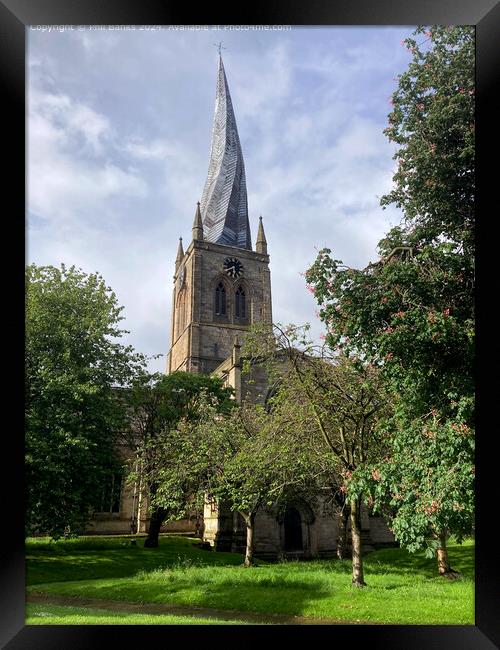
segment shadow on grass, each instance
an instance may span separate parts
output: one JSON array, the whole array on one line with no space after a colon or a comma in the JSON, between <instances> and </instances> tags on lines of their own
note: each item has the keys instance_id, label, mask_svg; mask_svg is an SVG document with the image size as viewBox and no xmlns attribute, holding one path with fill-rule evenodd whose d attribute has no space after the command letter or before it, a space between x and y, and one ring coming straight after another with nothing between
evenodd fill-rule
<instances>
[{"instance_id":1,"label":"shadow on grass","mask_svg":"<svg viewBox=\"0 0 500 650\"><path fill-rule=\"evenodd\" d=\"M107 578L119 578L132 577L140 571L149 571L176 566L188 560L189 566L212 566L237 565L242 563L243 558L240 554L210 552L199 549L195 545L199 540L184 538L171 539L161 538L159 547L155 549L145 549L141 540L136 547L123 546L119 540L100 540L93 543L93 540L73 540L50 543L30 543L26 545L27 577L27 584L32 585L44 583Z\"/></svg>"},{"instance_id":2,"label":"shadow on grass","mask_svg":"<svg viewBox=\"0 0 500 650\"><path fill-rule=\"evenodd\" d=\"M120 578L132 579L141 573L156 572L172 568L183 569L210 567L236 566L242 563L242 555L230 553L218 553L202 550L195 545L200 541L193 538L161 537L158 549L144 549L142 539L135 548L124 544L124 538L64 540L56 543L45 543L37 541L27 544L27 569L28 585ZM316 582L312 574L310 582L306 575L320 571L324 576L335 574L348 574L352 570L350 560L289 561L285 563L288 576L285 580L279 575L259 577L258 568L249 570L248 579L243 571L228 578L227 586L234 580L244 588L249 584L261 590L277 588L289 588L294 581L299 591L305 588L311 589L311 582ZM367 554L364 559L366 576L391 574L429 579L438 577L435 559L425 558L422 552L411 554L401 549L384 549ZM466 578L474 578L474 547L469 543L462 546L454 544L449 546L450 564ZM197 583L200 589L211 579L206 576ZM260 566L277 567L281 565L259 561ZM323 583L319 582L313 587L321 591ZM196 579L191 571L190 580Z\"/></svg>"},{"instance_id":3,"label":"shadow on grass","mask_svg":"<svg viewBox=\"0 0 500 650\"><path fill-rule=\"evenodd\" d=\"M146 585L136 580L60 583L53 586L43 585L50 588L47 593L65 599L65 604L76 604L78 599L87 599L108 602L187 608L191 607L234 612L245 612L269 615L300 616L306 607L315 601L320 601L331 595L331 590L319 581L313 583L301 580L292 580L273 582L252 583L251 569L236 568L235 581L228 577L213 582L191 574L177 575L170 581L150 581Z\"/></svg>"},{"instance_id":4,"label":"shadow on grass","mask_svg":"<svg viewBox=\"0 0 500 650\"><path fill-rule=\"evenodd\" d=\"M385 549L374 553L370 553L365 556L365 569L367 573L378 574L385 574L389 573L401 574L414 573L426 578L438 577L436 558L425 558L423 552L413 553L405 552L400 549ZM452 568L460 572L464 578L474 579L474 547L469 545L454 545L449 548L449 558Z\"/></svg>"}]
</instances>

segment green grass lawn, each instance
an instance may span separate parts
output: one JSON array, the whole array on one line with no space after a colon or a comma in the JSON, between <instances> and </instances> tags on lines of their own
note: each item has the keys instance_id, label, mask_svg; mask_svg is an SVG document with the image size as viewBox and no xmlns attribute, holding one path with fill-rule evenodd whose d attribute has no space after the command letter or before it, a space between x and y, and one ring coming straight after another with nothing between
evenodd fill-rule
<instances>
[{"instance_id":1,"label":"green grass lawn","mask_svg":"<svg viewBox=\"0 0 500 650\"><path fill-rule=\"evenodd\" d=\"M197 625L244 625L249 623L237 620L225 620L213 618L204 618L193 616L131 613L115 612L94 608L39 604L27 604L26 615L26 623L32 625L86 625L90 624L103 625Z\"/></svg>"},{"instance_id":2,"label":"green grass lawn","mask_svg":"<svg viewBox=\"0 0 500 650\"><path fill-rule=\"evenodd\" d=\"M341 622L372 622L398 624L474 624L473 594L474 548L473 542L450 546L451 565L462 572L462 580L448 581L436 575L435 562L399 549L388 549L373 552L365 556L365 579L369 586L363 589L352 588L350 584L351 562L338 560L296 561L272 564L260 561L255 568L242 568L242 555L204 551L192 545L198 540L181 537L163 536L158 549L144 549L142 539L132 548L124 538L82 538L67 541L29 540L26 548L28 590L59 596L93 598L122 602L159 604L235 611L234 620L238 619L237 612L248 612L335 619ZM28 610L28 623L81 623L74 608L42 609L51 616L40 616L37 603ZM135 617L137 623L150 623L151 615L106 612L92 615L86 622L123 623L123 617ZM176 616L176 622L192 623L192 619L182 620Z\"/></svg>"}]
</instances>

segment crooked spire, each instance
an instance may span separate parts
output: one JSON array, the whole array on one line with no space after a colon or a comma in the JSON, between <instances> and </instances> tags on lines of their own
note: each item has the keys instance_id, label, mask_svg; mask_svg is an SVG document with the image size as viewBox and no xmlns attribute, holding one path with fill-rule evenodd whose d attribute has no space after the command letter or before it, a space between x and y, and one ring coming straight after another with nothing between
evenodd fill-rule
<instances>
[{"instance_id":1,"label":"crooked spire","mask_svg":"<svg viewBox=\"0 0 500 650\"><path fill-rule=\"evenodd\" d=\"M217 81L215 111L210 158L207 178L201 201L201 211L205 241L248 249L252 249L248 212L246 183L244 163L232 103L221 56L219 56L219 65Z\"/></svg>"}]
</instances>

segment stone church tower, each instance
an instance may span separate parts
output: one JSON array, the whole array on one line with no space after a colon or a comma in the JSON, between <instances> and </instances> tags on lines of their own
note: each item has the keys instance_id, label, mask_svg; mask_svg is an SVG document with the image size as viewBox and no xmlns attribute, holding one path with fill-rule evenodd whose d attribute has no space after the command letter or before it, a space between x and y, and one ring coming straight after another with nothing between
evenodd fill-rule
<instances>
[{"instance_id":1,"label":"stone church tower","mask_svg":"<svg viewBox=\"0 0 500 650\"><path fill-rule=\"evenodd\" d=\"M234 388L236 399L265 400L267 393L266 373L256 367L251 370L251 378L243 375L240 354L240 342L251 324L259 322L272 323L271 287L267 245L261 217L259 221L255 251L252 247L248 209L244 162L233 107L222 60L219 56L214 124L208 174L201 200L197 205L192 230L192 240L185 252L180 239L176 258L172 302L171 345L166 370L169 374L177 370L217 375ZM258 512L255 521L255 554L260 557L275 558L283 554L298 557L318 557L335 555L338 534L338 518L330 505L320 498L313 504L299 502L290 505L284 514L268 508ZM245 552L245 525L241 516L231 511L225 504L207 500L203 514L203 540L219 551ZM371 517L365 509L361 515L365 548L392 543L393 539L380 519Z\"/></svg>"},{"instance_id":2,"label":"stone church tower","mask_svg":"<svg viewBox=\"0 0 500 650\"><path fill-rule=\"evenodd\" d=\"M267 382L264 370L254 366L244 375L239 345L251 324L261 322L272 323L271 286L267 245L261 217L259 221L255 250L252 245L248 212L245 169L232 103L222 60L219 57L214 124L208 174L201 200L197 205L192 228L192 240L185 251L181 239L176 256L172 300L171 344L165 372L183 371L217 375L234 388L236 400L266 400ZM271 509L260 509L255 520L255 555L274 559L283 555L297 557L327 557L335 554L338 535L338 513L323 497L308 503L300 501L289 504L284 514ZM137 484L118 493L105 512L95 515L89 533L122 533L147 531L149 523L147 503L139 480ZM207 500L204 507L202 539L218 550L240 552L245 551L245 525L241 516L231 511L225 504ZM394 544L394 539L383 520L363 509L361 516L364 549ZM164 524L161 532L201 532L199 514L194 512L192 518Z\"/></svg>"},{"instance_id":3,"label":"stone church tower","mask_svg":"<svg viewBox=\"0 0 500 650\"><path fill-rule=\"evenodd\" d=\"M261 217L259 223L255 251L252 247L248 209L244 162L233 107L222 60L219 56L214 124L208 174L201 200L197 205L192 230L192 240L185 252L180 239L176 258L172 302L171 347L167 362L167 373L181 370L190 372L211 373L233 354L234 341L240 341L251 324L259 322L272 322L270 274L266 240Z\"/></svg>"}]
</instances>

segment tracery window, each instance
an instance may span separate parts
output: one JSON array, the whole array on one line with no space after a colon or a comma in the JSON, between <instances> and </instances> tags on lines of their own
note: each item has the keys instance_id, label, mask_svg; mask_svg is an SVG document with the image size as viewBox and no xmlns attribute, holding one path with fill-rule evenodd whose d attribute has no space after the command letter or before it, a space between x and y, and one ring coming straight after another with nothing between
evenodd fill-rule
<instances>
[{"instance_id":1,"label":"tracery window","mask_svg":"<svg viewBox=\"0 0 500 650\"><path fill-rule=\"evenodd\" d=\"M235 294L235 316L238 318L246 318L246 308L245 293L241 285L237 290Z\"/></svg>"},{"instance_id":2,"label":"tracery window","mask_svg":"<svg viewBox=\"0 0 500 650\"><path fill-rule=\"evenodd\" d=\"M226 294L224 286L221 281L217 286L215 292L215 315L226 315Z\"/></svg>"}]
</instances>

